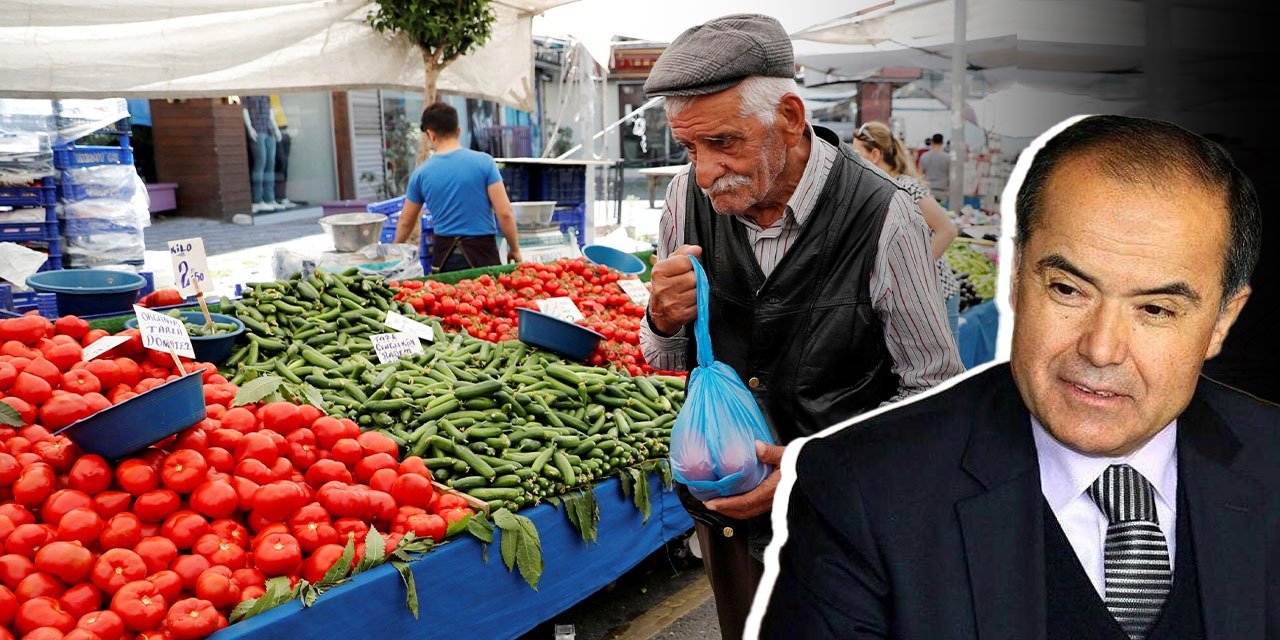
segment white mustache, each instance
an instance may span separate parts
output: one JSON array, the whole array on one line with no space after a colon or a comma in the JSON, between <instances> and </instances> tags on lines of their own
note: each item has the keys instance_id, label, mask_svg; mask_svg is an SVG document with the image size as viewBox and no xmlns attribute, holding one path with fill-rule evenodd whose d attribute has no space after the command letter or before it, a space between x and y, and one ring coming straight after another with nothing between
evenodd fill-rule
<instances>
[{"instance_id":1,"label":"white mustache","mask_svg":"<svg viewBox=\"0 0 1280 640\"><path fill-rule=\"evenodd\" d=\"M709 197L720 194L735 188L749 186L753 183L750 177L738 174L727 174L714 181L710 189L702 189L705 195Z\"/></svg>"}]
</instances>

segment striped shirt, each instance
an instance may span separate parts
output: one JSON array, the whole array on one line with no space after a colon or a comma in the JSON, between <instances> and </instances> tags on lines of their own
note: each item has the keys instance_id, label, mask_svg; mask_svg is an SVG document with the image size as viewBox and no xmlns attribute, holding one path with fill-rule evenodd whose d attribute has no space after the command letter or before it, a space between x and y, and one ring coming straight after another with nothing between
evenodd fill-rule
<instances>
[{"instance_id":1,"label":"striped shirt","mask_svg":"<svg viewBox=\"0 0 1280 640\"><path fill-rule=\"evenodd\" d=\"M930 252L928 229L921 214L905 192L900 190L892 197L879 240L877 256L870 278L872 305L884 327L886 344L901 384L891 403L933 386L964 371L948 322ZM743 225L763 273L768 276L795 242L803 225L816 208L819 197L839 153L835 147L813 134L811 126L806 132L813 147L801 177L785 209L784 215L770 227L762 227L741 215L733 218ZM669 183L659 229L658 259L664 259L684 243L685 210L689 176L688 166ZM656 335L647 320L641 323L640 346L647 361L655 368L667 370L686 370L686 328L669 337ZM882 170L853 154L862 167L888 177Z\"/></svg>"},{"instance_id":2,"label":"striped shirt","mask_svg":"<svg viewBox=\"0 0 1280 640\"><path fill-rule=\"evenodd\" d=\"M948 299L959 294L959 285L955 274L950 267L945 258L939 258L936 263L936 267L943 298ZM897 179L898 184L906 190L912 201L917 203L926 198L931 198L932 194L928 186L907 174L902 174Z\"/></svg>"}]
</instances>

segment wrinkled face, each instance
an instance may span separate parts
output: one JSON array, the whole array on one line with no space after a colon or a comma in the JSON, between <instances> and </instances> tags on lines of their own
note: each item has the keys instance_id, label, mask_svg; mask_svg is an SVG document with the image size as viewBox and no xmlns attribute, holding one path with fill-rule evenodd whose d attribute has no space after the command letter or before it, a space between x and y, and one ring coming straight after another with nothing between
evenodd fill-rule
<instances>
[{"instance_id":1,"label":"wrinkled face","mask_svg":"<svg viewBox=\"0 0 1280 640\"><path fill-rule=\"evenodd\" d=\"M1248 295L1247 287L1223 305L1222 278L1228 222L1224 198L1189 181L1158 191L1147 185L1124 184L1091 173L1088 159L1076 159L1059 166L1048 180L1041 219L1018 258L1011 300L1016 315L1010 365L1026 405L1058 441L1083 454L1120 456L1137 448L1178 416L1192 397L1203 362L1216 354Z\"/></svg>"},{"instance_id":2,"label":"wrinkled face","mask_svg":"<svg viewBox=\"0 0 1280 640\"><path fill-rule=\"evenodd\" d=\"M698 186L707 194L718 213L737 215L766 200L782 172L785 161L787 149L774 127L764 125L757 117L741 115L741 103L737 88L731 88L720 92L692 99L686 107L668 118L674 137L688 152L695 167Z\"/></svg>"}]
</instances>

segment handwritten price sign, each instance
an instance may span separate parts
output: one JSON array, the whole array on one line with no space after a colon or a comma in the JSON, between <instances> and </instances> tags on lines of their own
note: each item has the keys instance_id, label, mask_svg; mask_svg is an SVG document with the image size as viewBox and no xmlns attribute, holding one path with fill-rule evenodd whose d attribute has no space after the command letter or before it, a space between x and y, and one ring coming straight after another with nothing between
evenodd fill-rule
<instances>
[{"instance_id":1,"label":"handwritten price sign","mask_svg":"<svg viewBox=\"0 0 1280 640\"><path fill-rule=\"evenodd\" d=\"M570 322L576 322L585 318L571 298L567 297L553 297L548 299L537 300L536 303L542 313Z\"/></svg>"},{"instance_id":2,"label":"handwritten price sign","mask_svg":"<svg viewBox=\"0 0 1280 640\"><path fill-rule=\"evenodd\" d=\"M169 250L173 268L173 274L175 285L181 292L183 296L191 296L201 292L208 292L214 286L209 274L205 250L202 238L192 238L169 242Z\"/></svg>"}]
</instances>

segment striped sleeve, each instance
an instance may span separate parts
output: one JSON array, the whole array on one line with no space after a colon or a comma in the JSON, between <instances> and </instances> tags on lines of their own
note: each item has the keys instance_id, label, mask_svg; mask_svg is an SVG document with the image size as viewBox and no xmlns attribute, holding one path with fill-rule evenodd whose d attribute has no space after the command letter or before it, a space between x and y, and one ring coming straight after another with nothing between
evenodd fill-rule
<instances>
[{"instance_id":1,"label":"striped sleeve","mask_svg":"<svg viewBox=\"0 0 1280 640\"><path fill-rule=\"evenodd\" d=\"M689 173L687 167L675 175L667 187L663 211L659 223L659 237L657 256L659 260L666 258L684 243L685 192L688 186ZM682 327L674 336L666 337L658 335L653 331L647 311L639 335L641 353L649 365L659 370L678 371L686 369L687 331Z\"/></svg>"},{"instance_id":2,"label":"striped sleeve","mask_svg":"<svg viewBox=\"0 0 1280 640\"><path fill-rule=\"evenodd\" d=\"M905 192L898 192L891 201L881 234L877 256L870 283L874 306L884 326L887 347L894 362L893 370L901 378L898 393L888 402L894 402L934 386L964 370L954 339L951 333L930 249L928 228Z\"/></svg>"}]
</instances>

